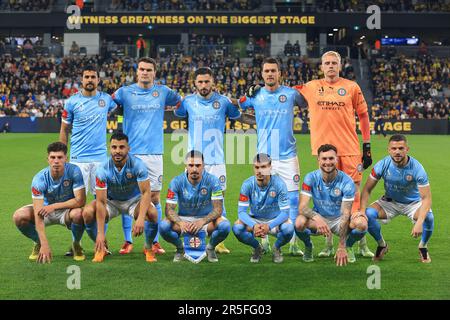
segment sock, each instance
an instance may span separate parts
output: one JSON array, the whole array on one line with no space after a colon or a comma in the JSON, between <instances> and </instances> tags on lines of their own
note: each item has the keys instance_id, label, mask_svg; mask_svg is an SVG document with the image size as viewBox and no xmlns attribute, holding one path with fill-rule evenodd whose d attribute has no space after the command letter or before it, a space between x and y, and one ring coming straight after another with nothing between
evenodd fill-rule
<instances>
[{"instance_id":1,"label":"sock","mask_svg":"<svg viewBox=\"0 0 450 320\"><path fill-rule=\"evenodd\" d=\"M164 240L175 245L177 249L179 249L183 248L183 244L181 240L180 235L176 232L172 230L171 223L168 221L161 221L159 224L159 232Z\"/></svg>"},{"instance_id":2,"label":"sock","mask_svg":"<svg viewBox=\"0 0 450 320\"><path fill-rule=\"evenodd\" d=\"M261 244L259 244L258 240L256 240L253 234L254 233L249 232L246 230L246 226L241 224L235 224L232 229L237 239L241 242L245 244L249 245L254 248L256 248Z\"/></svg>"},{"instance_id":3,"label":"sock","mask_svg":"<svg viewBox=\"0 0 450 320\"><path fill-rule=\"evenodd\" d=\"M21 233L32 240L37 243L40 243L38 234L35 227L35 224L31 222L21 226L17 226L17 227Z\"/></svg>"},{"instance_id":4,"label":"sock","mask_svg":"<svg viewBox=\"0 0 450 320\"><path fill-rule=\"evenodd\" d=\"M299 239L303 241L305 245L305 247L312 247L312 243L310 238L311 234L311 230L307 228L306 227L304 231L299 231L295 229L295 232L299 238Z\"/></svg>"},{"instance_id":5,"label":"sock","mask_svg":"<svg viewBox=\"0 0 450 320\"><path fill-rule=\"evenodd\" d=\"M108 223L105 222L104 230L105 236L105 238L107 233L108 227Z\"/></svg>"},{"instance_id":6,"label":"sock","mask_svg":"<svg viewBox=\"0 0 450 320\"><path fill-rule=\"evenodd\" d=\"M368 231L378 244L378 246L382 246L384 247L386 245L384 240L381 234L381 227L378 221L377 222L378 215L378 211L374 208L370 207L366 209L366 214L368 218Z\"/></svg>"},{"instance_id":7,"label":"sock","mask_svg":"<svg viewBox=\"0 0 450 320\"><path fill-rule=\"evenodd\" d=\"M349 248L353 247L354 243L359 240L362 239L366 232L367 231L361 231L357 229L352 229L347 238L346 243L346 247Z\"/></svg>"},{"instance_id":8,"label":"sock","mask_svg":"<svg viewBox=\"0 0 450 320\"><path fill-rule=\"evenodd\" d=\"M289 217L293 225L295 225L295 222L298 214L299 194L297 190L295 191L289 191L288 194L290 202L290 206ZM296 240L296 236L295 232L294 232L291 239L290 240L290 245L294 245Z\"/></svg>"},{"instance_id":9,"label":"sock","mask_svg":"<svg viewBox=\"0 0 450 320\"><path fill-rule=\"evenodd\" d=\"M290 239L295 238L294 233L294 228L293 224L289 223L284 223L280 225L280 230L277 234L277 239L274 245L277 249L279 249L283 246L288 243Z\"/></svg>"},{"instance_id":10,"label":"sock","mask_svg":"<svg viewBox=\"0 0 450 320\"><path fill-rule=\"evenodd\" d=\"M121 214L122 220L122 227L125 241L130 242L128 243L133 243L132 236L132 225L133 219L130 215L126 214Z\"/></svg>"},{"instance_id":11,"label":"sock","mask_svg":"<svg viewBox=\"0 0 450 320\"><path fill-rule=\"evenodd\" d=\"M230 232L231 228L230 222L228 220L224 220L218 224L217 228L212 232L211 237L209 243L210 246L214 248L221 242L224 241Z\"/></svg>"},{"instance_id":12,"label":"sock","mask_svg":"<svg viewBox=\"0 0 450 320\"><path fill-rule=\"evenodd\" d=\"M433 232L434 228L434 216L432 211L429 211L424 221L423 226L423 231L421 241L419 245L419 247L426 247L429 240Z\"/></svg>"},{"instance_id":13,"label":"sock","mask_svg":"<svg viewBox=\"0 0 450 320\"><path fill-rule=\"evenodd\" d=\"M162 217L162 211L160 203L159 203L154 206L156 207L158 214L158 219L157 217L158 224L161 223ZM159 238L160 232L158 227L158 230L156 236L153 241L153 243L155 243L159 242Z\"/></svg>"},{"instance_id":14,"label":"sock","mask_svg":"<svg viewBox=\"0 0 450 320\"><path fill-rule=\"evenodd\" d=\"M147 221L146 219L144 227L145 242L145 246L148 250L149 249L152 247L152 243L158 231L158 224L153 222Z\"/></svg>"},{"instance_id":15,"label":"sock","mask_svg":"<svg viewBox=\"0 0 450 320\"><path fill-rule=\"evenodd\" d=\"M222 216L225 217L226 217L226 212L225 203L223 200L223 211ZM231 230L231 225L230 228Z\"/></svg>"},{"instance_id":16,"label":"sock","mask_svg":"<svg viewBox=\"0 0 450 320\"><path fill-rule=\"evenodd\" d=\"M81 240L84 230L84 224L76 224L72 222L71 225L71 229L73 242L75 242L79 243Z\"/></svg>"},{"instance_id":17,"label":"sock","mask_svg":"<svg viewBox=\"0 0 450 320\"><path fill-rule=\"evenodd\" d=\"M86 231L88 235L94 242L96 241L97 233L97 224L95 220L94 222L87 224L85 224L86 230Z\"/></svg>"}]
</instances>

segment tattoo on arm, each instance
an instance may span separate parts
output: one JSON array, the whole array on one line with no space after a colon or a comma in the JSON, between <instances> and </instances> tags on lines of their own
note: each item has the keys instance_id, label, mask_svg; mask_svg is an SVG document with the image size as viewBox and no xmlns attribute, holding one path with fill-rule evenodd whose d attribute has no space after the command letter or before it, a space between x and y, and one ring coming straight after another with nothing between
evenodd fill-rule
<instances>
[{"instance_id":1,"label":"tattoo on arm","mask_svg":"<svg viewBox=\"0 0 450 320\"><path fill-rule=\"evenodd\" d=\"M213 211L210 213L205 217L206 223L206 224L211 222L211 221L215 220L221 216L222 214L223 204L223 200L214 200L213 202L212 200L213 207Z\"/></svg>"},{"instance_id":2,"label":"tattoo on arm","mask_svg":"<svg viewBox=\"0 0 450 320\"><path fill-rule=\"evenodd\" d=\"M305 208L301 211L301 215L305 216L306 218L311 219L318 214L318 213L312 210L311 208L307 207Z\"/></svg>"},{"instance_id":3,"label":"tattoo on arm","mask_svg":"<svg viewBox=\"0 0 450 320\"><path fill-rule=\"evenodd\" d=\"M181 222L181 220L177 212L176 211L176 204L172 204L168 203L166 205L166 216L170 222L176 223Z\"/></svg>"},{"instance_id":4,"label":"tattoo on arm","mask_svg":"<svg viewBox=\"0 0 450 320\"><path fill-rule=\"evenodd\" d=\"M347 235L348 235L350 220L351 210L353 202L354 201L343 201L341 205L341 213L340 228L339 233L340 241L341 243L345 243Z\"/></svg>"}]
</instances>

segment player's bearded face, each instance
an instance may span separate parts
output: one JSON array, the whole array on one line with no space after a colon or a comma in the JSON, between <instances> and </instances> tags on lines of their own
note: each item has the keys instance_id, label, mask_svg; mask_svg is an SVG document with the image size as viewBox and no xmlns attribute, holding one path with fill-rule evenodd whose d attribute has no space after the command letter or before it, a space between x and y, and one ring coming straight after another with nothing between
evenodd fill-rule
<instances>
[{"instance_id":1,"label":"player's bearded face","mask_svg":"<svg viewBox=\"0 0 450 320\"><path fill-rule=\"evenodd\" d=\"M116 140L114 139L111 141L110 150L113 161L117 164L124 162L128 154L129 150L129 146L126 140Z\"/></svg>"},{"instance_id":2,"label":"player's bearded face","mask_svg":"<svg viewBox=\"0 0 450 320\"><path fill-rule=\"evenodd\" d=\"M401 164L405 162L409 148L406 143L407 142L401 141L391 141L389 144L388 151L393 161L397 164Z\"/></svg>"},{"instance_id":3,"label":"player's bearded face","mask_svg":"<svg viewBox=\"0 0 450 320\"><path fill-rule=\"evenodd\" d=\"M203 166L203 162L201 158L200 158L194 157L196 158L189 158L186 165L189 178L195 181L197 181L201 180L202 176Z\"/></svg>"},{"instance_id":4,"label":"player's bearded face","mask_svg":"<svg viewBox=\"0 0 450 320\"><path fill-rule=\"evenodd\" d=\"M319 158L319 166L322 172L326 173L327 174L334 172L336 170L337 162L338 162L337 158L337 154L332 150L329 151L320 153Z\"/></svg>"},{"instance_id":5,"label":"player's bearded face","mask_svg":"<svg viewBox=\"0 0 450 320\"><path fill-rule=\"evenodd\" d=\"M61 151L57 151L59 152L50 152L48 156L48 160L49 166L50 166L52 171L57 172L61 172L63 169L67 159L67 156Z\"/></svg>"},{"instance_id":6,"label":"player's bearded face","mask_svg":"<svg viewBox=\"0 0 450 320\"><path fill-rule=\"evenodd\" d=\"M278 69L278 65L276 64L265 63L263 66L262 75L265 85L271 87L275 86L279 83L280 73Z\"/></svg>"},{"instance_id":7,"label":"player's bearded face","mask_svg":"<svg viewBox=\"0 0 450 320\"><path fill-rule=\"evenodd\" d=\"M198 75L195 81L195 85L199 94L204 97L206 97L211 93L213 86L213 80L211 76L207 74L203 75Z\"/></svg>"},{"instance_id":8,"label":"player's bearded face","mask_svg":"<svg viewBox=\"0 0 450 320\"><path fill-rule=\"evenodd\" d=\"M99 82L98 76L96 71L86 71L83 73L82 86L83 84L83 89L90 92L96 90Z\"/></svg>"},{"instance_id":9,"label":"player's bearded face","mask_svg":"<svg viewBox=\"0 0 450 320\"><path fill-rule=\"evenodd\" d=\"M257 180L258 181L262 182L267 177L271 175L271 165L269 162L261 163L257 162L255 163L254 164L254 173Z\"/></svg>"},{"instance_id":10,"label":"player's bearded face","mask_svg":"<svg viewBox=\"0 0 450 320\"><path fill-rule=\"evenodd\" d=\"M154 68L153 64L144 62L140 62L138 66L137 75L138 82L143 84L145 85L153 83L155 78L156 72L155 68Z\"/></svg>"}]
</instances>

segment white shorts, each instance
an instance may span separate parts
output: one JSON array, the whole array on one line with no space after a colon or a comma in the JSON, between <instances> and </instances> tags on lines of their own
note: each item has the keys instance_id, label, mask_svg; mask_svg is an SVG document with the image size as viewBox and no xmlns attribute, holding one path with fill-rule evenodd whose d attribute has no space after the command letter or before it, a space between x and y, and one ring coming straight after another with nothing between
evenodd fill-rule
<instances>
[{"instance_id":1,"label":"white shorts","mask_svg":"<svg viewBox=\"0 0 450 320\"><path fill-rule=\"evenodd\" d=\"M185 222L194 222L200 219L205 218L203 217L185 216L179 216L182 221ZM207 234L207 228L208 224L207 224L203 226L201 230L205 231ZM228 220L227 218L222 216L222 217L224 220ZM183 235L184 235L184 233L180 234Z\"/></svg>"},{"instance_id":2,"label":"white shorts","mask_svg":"<svg viewBox=\"0 0 450 320\"><path fill-rule=\"evenodd\" d=\"M205 171L215 176L219 179L222 190L223 191L227 190L226 189L226 168L225 164L218 164L216 165L205 165Z\"/></svg>"},{"instance_id":3,"label":"white shorts","mask_svg":"<svg viewBox=\"0 0 450 320\"><path fill-rule=\"evenodd\" d=\"M141 198L141 196L139 195L129 200L124 201L114 200L107 199L107 208L108 218L107 220L109 221L123 213L130 215L134 220L134 213L137 206Z\"/></svg>"},{"instance_id":4,"label":"white shorts","mask_svg":"<svg viewBox=\"0 0 450 320\"><path fill-rule=\"evenodd\" d=\"M415 202L408 204L404 204L393 201L395 200L390 201L386 201L383 197L376 201L375 202L386 212L387 219L380 220L384 223L388 223L394 218L400 215L407 216L415 224L414 215L423 203L421 201Z\"/></svg>"},{"instance_id":5,"label":"white shorts","mask_svg":"<svg viewBox=\"0 0 450 320\"><path fill-rule=\"evenodd\" d=\"M163 177L163 155L142 155L136 154L135 156L141 159L145 164L148 170L149 178L150 176L151 191L161 191L162 187Z\"/></svg>"},{"instance_id":6,"label":"white shorts","mask_svg":"<svg viewBox=\"0 0 450 320\"><path fill-rule=\"evenodd\" d=\"M69 214L71 209L58 209L51 213L45 217L44 218L44 224L45 226L56 225L61 225L67 227L69 230L71 225L70 220ZM32 210L34 205L30 204L25 206L23 207L30 207Z\"/></svg>"},{"instance_id":7,"label":"white shorts","mask_svg":"<svg viewBox=\"0 0 450 320\"><path fill-rule=\"evenodd\" d=\"M82 173L83 179L85 185L86 195L87 195L89 191L92 195L95 195L96 173L96 168L102 163L100 162L78 162L72 161L71 163L76 165L80 168Z\"/></svg>"},{"instance_id":8,"label":"white shorts","mask_svg":"<svg viewBox=\"0 0 450 320\"><path fill-rule=\"evenodd\" d=\"M341 221L341 216L335 217L325 217L321 216L326 222L332 233L339 236L340 225Z\"/></svg>"},{"instance_id":9,"label":"white shorts","mask_svg":"<svg viewBox=\"0 0 450 320\"><path fill-rule=\"evenodd\" d=\"M271 219L258 219L252 218L252 220L258 224L270 224L272 221L276 219L277 218ZM279 228L281 224L269 230L269 234L275 236L279 233L280 229L281 228ZM292 222L288 219L282 223L290 223Z\"/></svg>"},{"instance_id":10,"label":"white shorts","mask_svg":"<svg viewBox=\"0 0 450 320\"><path fill-rule=\"evenodd\" d=\"M300 177L300 173L298 160L297 156L289 159L283 160L272 160L272 174L276 174L276 175L280 176L285 183L288 191L298 191L299 189Z\"/></svg>"}]
</instances>

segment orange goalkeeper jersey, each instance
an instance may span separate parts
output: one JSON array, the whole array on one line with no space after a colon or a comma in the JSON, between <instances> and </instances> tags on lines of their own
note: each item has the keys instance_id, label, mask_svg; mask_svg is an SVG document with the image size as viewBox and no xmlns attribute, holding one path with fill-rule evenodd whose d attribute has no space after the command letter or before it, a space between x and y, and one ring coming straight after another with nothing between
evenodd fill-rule
<instances>
[{"instance_id":1,"label":"orange goalkeeper jersey","mask_svg":"<svg viewBox=\"0 0 450 320\"><path fill-rule=\"evenodd\" d=\"M310 121L311 145L313 155L317 155L318 148L323 144L332 144L337 147L339 156L361 155L359 142L356 130L356 114L367 112L367 105L359 85L355 82L341 77L336 83L330 84L323 79L310 81L304 85L294 87L300 91L307 101Z\"/></svg>"}]
</instances>

